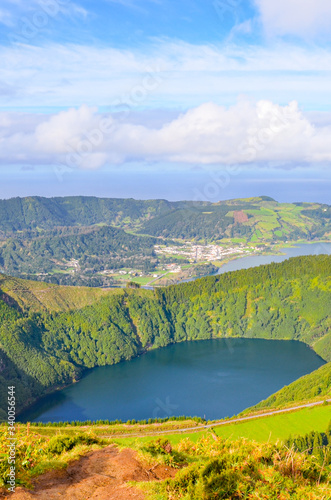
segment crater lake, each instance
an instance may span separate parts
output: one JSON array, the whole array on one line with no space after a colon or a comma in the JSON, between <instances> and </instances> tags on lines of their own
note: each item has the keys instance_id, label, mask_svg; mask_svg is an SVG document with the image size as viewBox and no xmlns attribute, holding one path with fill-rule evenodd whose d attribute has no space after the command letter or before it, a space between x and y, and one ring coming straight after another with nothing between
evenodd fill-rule
<instances>
[{"instance_id":1,"label":"crater lake","mask_svg":"<svg viewBox=\"0 0 331 500\"><path fill-rule=\"evenodd\" d=\"M94 368L79 382L40 400L29 410L21 415L20 421L47 421L97 420L101 419L116 420L159 418L184 415L205 417L209 419L218 419L236 414L248 407L257 403L291 382L321 366L324 362L313 350L301 342L272 340L231 338L186 342L151 351L137 358L111 366Z\"/></svg>"}]
</instances>

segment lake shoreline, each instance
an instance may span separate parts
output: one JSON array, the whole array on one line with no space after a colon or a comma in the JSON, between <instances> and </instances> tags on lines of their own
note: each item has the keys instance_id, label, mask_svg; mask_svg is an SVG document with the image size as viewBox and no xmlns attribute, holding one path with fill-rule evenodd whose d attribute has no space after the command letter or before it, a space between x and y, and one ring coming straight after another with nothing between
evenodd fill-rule
<instances>
[{"instance_id":1,"label":"lake shoreline","mask_svg":"<svg viewBox=\"0 0 331 500\"><path fill-rule=\"evenodd\" d=\"M108 373L110 368L115 376L114 383L116 386L116 373L132 373L132 377L137 378L141 377L141 370L139 370L139 365L143 366L148 365L154 358L159 359L168 359L171 367L172 353L179 350L184 359L191 359L190 353L195 352L204 352L216 345L215 340L220 348L223 346L221 350L226 357L224 363L226 363L226 358L231 358L237 367L240 357L245 350L245 344L249 349L253 349L253 353L262 346L267 346L267 351L273 353L274 350L280 354L287 351L292 352L298 349L303 352L308 359L310 359L307 347L310 347L309 351L314 353L315 364L312 370L313 371L318 367L323 365L327 362L314 351L312 347L301 341L286 339L283 340L277 339L249 338L245 337L218 337L210 339L192 340L168 344L165 348L149 349L146 353L141 353L125 363L122 361L116 364L102 367L95 367L84 371L80 380L75 383L67 385L39 398L33 404L18 415L18 422L21 414L21 422L33 421L37 422L60 421L94 421L102 419L113 420L120 420L125 421L129 419L141 420L149 418L172 416L163 414L162 406L168 398L158 396L157 400L161 401L161 407L157 410L155 415L151 414L142 418L133 411L129 418L125 418L118 414L110 416L106 413L101 419L101 416L92 417L88 415L71 417L70 413L62 417L55 418L51 416L42 419L42 414L54 411L45 409L49 404L51 409L53 401L56 408L61 406L61 404L66 404L64 399L60 397L61 391L65 391L68 395L74 392L78 382L84 385L80 385L80 392L86 392L86 387L89 387L89 377L96 380L95 387L99 387L103 377L103 373ZM221 413L212 416L208 416L208 420L222 419L226 416L239 414L254 403L249 403L244 407L238 407L238 411L229 411L225 416ZM283 385L276 385L271 388L271 392L265 393L261 399L264 399L280 389ZM192 413L185 411L180 411L180 415L204 416L196 411ZM292 356L289 359L293 360L289 364L300 361ZM224 379L220 379L222 383L230 381L227 377ZM72 411L71 395L69 396L69 405ZM292 380L285 380L284 385L288 385ZM305 369L301 376L311 372ZM153 358L147 358L143 354L151 355ZM258 385L261 384L261 379L258 375ZM223 364L218 370L224 371ZM42 409L43 403L47 405L43 411ZM157 387L156 394L161 390ZM268 340L273 340L272 345ZM192 360L197 360L194 355ZM55 402L51 399L55 396ZM41 410L39 417L37 414ZM158 378L156 373L154 377ZM105 387L109 388L107 383ZM214 374L211 378L215 378ZM132 389L129 384L130 390Z\"/></svg>"}]
</instances>

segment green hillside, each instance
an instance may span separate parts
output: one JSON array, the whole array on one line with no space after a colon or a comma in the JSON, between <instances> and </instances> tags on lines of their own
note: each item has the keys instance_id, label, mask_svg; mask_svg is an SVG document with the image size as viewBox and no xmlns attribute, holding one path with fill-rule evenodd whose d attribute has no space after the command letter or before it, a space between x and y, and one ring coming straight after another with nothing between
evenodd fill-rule
<instances>
[{"instance_id":1,"label":"green hillside","mask_svg":"<svg viewBox=\"0 0 331 500\"><path fill-rule=\"evenodd\" d=\"M329 236L331 228L330 220L331 214L331 207L317 204L281 204L267 197L232 200L211 204L207 208L202 206L185 207L150 219L143 224L143 232L151 235L185 239L204 238L210 241L215 241L230 238L241 238L246 241L261 242L282 241L304 239L308 240Z\"/></svg>"},{"instance_id":2,"label":"green hillside","mask_svg":"<svg viewBox=\"0 0 331 500\"><path fill-rule=\"evenodd\" d=\"M93 304L104 296L122 293L119 289L105 289L87 287L59 286L46 283L19 279L21 278L10 277L0 274L0 298L3 302L11 307L24 313L46 311L64 311L78 309Z\"/></svg>"},{"instance_id":3,"label":"green hillside","mask_svg":"<svg viewBox=\"0 0 331 500\"><path fill-rule=\"evenodd\" d=\"M72 261L76 261L76 265L92 272L100 271L106 268L137 267L144 269L154 269L157 259L153 246L159 242L156 238L139 236L128 233L121 229L106 226L100 227L91 227L82 228L56 229L46 232L31 232L23 237L8 238L0 248L0 265L10 274L34 274L37 269L39 273L51 273L55 267L68 272L68 267L73 266Z\"/></svg>"},{"instance_id":4,"label":"green hillside","mask_svg":"<svg viewBox=\"0 0 331 500\"><path fill-rule=\"evenodd\" d=\"M310 374L304 376L277 392L255 406L245 411L248 412L270 408L276 408L286 406L291 406L298 401L310 401L319 400L323 397L325 399L331 399L331 363L328 363Z\"/></svg>"},{"instance_id":5,"label":"green hillside","mask_svg":"<svg viewBox=\"0 0 331 500\"><path fill-rule=\"evenodd\" d=\"M222 337L239 337L301 340L312 346L324 359L331 360L331 351L327 342L323 342L330 334L331 276L331 256L318 256L314 257L298 257L284 262L202 279L180 285L154 290L114 290L110 292L96 289L49 286L45 284L10 278L2 277L0 283L1 292L0 309L0 334L1 364L6 368L0 372L1 386L0 407L5 408L7 382L17 385L19 410L41 395L78 379L86 368L109 365L130 359L153 347L162 347L175 342Z\"/></svg>"},{"instance_id":6,"label":"green hillside","mask_svg":"<svg viewBox=\"0 0 331 500\"><path fill-rule=\"evenodd\" d=\"M79 196L79 197L48 198L35 197L0 200L0 230L4 236L36 229L46 231L55 227L90 226L98 224L105 224L157 236L175 237L188 240L195 238L200 239L217 240L228 237L240 237L282 241L286 240L322 238L331 232L331 206L311 203L281 204L268 197L261 197L223 201L218 203L185 201L175 202L158 200L111 199Z\"/></svg>"},{"instance_id":7,"label":"green hillside","mask_svg":"<svg viewBox=\"0 0 331 500\"><path fill-rule=\"evenodd\" d=\"M188 338L199 339L202 333L211 336L233 336L272 339L293 339L303 341L310 345L325 359L331 359L331 353L328 342L323 343L321 339L327 339L330 333L331 320L330 315L331 295L330 256L320 256L318 257L302 257L290 259L280 264L272 264L226 274L222 277L211 277L158 290L157 292L164 304L169 304L168 311L175 329L175 336L184 340Z\"/></svg>"},{"instance_id":8,"label":"green hillside","mask_svg":"<svg viewBox=\"0 0 331 500\"><path fill-rule=\"evenodd\" d=\"M331 405L320 405L291 412L276 414L271 416L230 424L213 428L216 435L225 439L237 439L244 438L253 440L259 442L267 442L274 443L286 440L295 435L303 435L313 431L320 432L324 432L331 420Z\"/></svg>"},{"instance_id":9,"label":"green hillside","mask_svg":"<svg viewBox=\"0 0 331 500\"><path fill-rule=\"evenodd\" d=\"M128 225L147 218L152 214L156 215L170 210L171 204L164 200L157 200L141 201L130 199L111 199L79 196L75 197L51 198L35 197L15 198L7 200L0 200L0 230L6 233L11 233L19 231L32 230L38 228L46 230L57 227L82 225L87 226L103 223L110 225Z\"/></svg>"}]
</instances>

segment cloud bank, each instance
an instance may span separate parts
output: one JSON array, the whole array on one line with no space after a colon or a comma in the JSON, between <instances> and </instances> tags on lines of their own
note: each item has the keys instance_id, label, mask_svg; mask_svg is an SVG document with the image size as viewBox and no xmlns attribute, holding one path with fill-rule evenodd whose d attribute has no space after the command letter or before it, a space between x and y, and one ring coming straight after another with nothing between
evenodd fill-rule
<instances>
[{"instance_id":1,"label":"cloud bank","mask_svg":"<svg viewBox=\"0 0 331 500\"><path fill-rule=\"evenodd\" d=\"M266 34L273 36L293 35L305 38L315 37L317 35L326 34L330 31L331 19L331 2L327 0L256 0L256 4L260 11L261 20Z\"/></svg>"},{"instance_id":2,"label":"cloud bank","mask_svg":"<svg viewBox=\"0 0 331 500\"><path fill-rule=\"evenodd\" d=\"M331 162L331 120L322 120L316 125L300 111L296 102L292 102L285 106L280 106L268 101L260 101L255 104L240 100L234 107L226 108L210 102L191 109L157 126L148 122L141 113L138 121L135 112L127 108L122 113L102 114L95 108L84 106L47 116L15 113L0 113L0 160L2 164L42 165L65 165L69 168L96 169L106 165L119 165L131 162L152 162L157 166L158 162L179 163L190 165L225 164L256 164L265 165L269 162L285 162L297 165Z\"/></svg>"},{"instance_id":3,"label":"cloud bank","mask_svg":"<svg viewBox=\"0 0 331 500\"><path fill-rule=\"evenodd\" d=\"M168 40L154 42L145 50L138 48L130 50L114 48L71 45L53 45L45 47L34 47L30 45L20 45L0 48L1 70L1 81L11 92L5 105L23 108L58 106L62 107L79 106L84 103L93 106L109 106L117 98L130 97L137 87L142 85L146 76L151 75L158 84L149 90L140 105L144 107L191 107L210 100L227 105L235 102L238 95L244 94L255 99L266 99L276 102L285 103L295 99L304 105L317 109L329 102L331 62L331 53L319 47L302 48L280 43L269 47L239 46L194 45L182 42L172 42Z\"/></svg>"}]
</instances>

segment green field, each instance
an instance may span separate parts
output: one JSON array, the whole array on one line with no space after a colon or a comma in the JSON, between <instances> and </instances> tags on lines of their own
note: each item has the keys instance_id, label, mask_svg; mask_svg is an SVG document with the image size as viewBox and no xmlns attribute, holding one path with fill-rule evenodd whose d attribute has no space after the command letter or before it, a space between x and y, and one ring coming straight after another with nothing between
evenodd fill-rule
<instances>
[{"instance_id":1,"label":"green field","mask_svg":"<svg viewBox=\"0 0 331 500\"><path fill-rule=\"evenodd\" d=\"M89 428L96 436L110 439L121 446L129 447L139 443L148 442L162 436L175 445L185 438L195 442L203 436L207 436L213 433L220 437L232 440L243 438L260 442L273 442L282 441L294 435L303 435L312 431L325 432L331 420L331 404L308 408L306 408L288 413L279 414L272 416L267 416L240 423L232 423L222 426L214 426L211 430L199 425L197 431L185 432L175 431L176 426L189 427L193 426L194 422L189 420L185 422L171 421L160 424L158 431L153 424L149 426L136 424L128 426L124 424L114 425L94 425ZM74 435L87 430L87 426L35 426L31 423L31 431L43 436L53 436L59 434ZM173 427L174 432L162 434L162 430ZM131 437L121 437L122 433L132 433ZM27 424L20 424L20 428L25 429ZM153 435L144 435L149 432Z\"/></svg>"},{"instance_id":2,"label":"green field","mask_svg":"<svg viewBox=\"0 0 331 500\"><path fill-rule=\"evenodd\" d=\"M241 423L236 423L220 427L215 427L215 433L219 436L226 438L236 439L242 437L260 442L265 442L267 441L274 442L287 439L291 435L304 435L314 430L321 432L325 431L331 419L331 405L317 407L307 408L295 412L280 414L272 416Z\"/></svg>"},{"instance_id":3,"label":"green field","mask_svg":"<svg viewBox=\"0 0 331 500\"><path fill-rule=\"evenodd\" d=\"M196 442L203 436L211 435L209 431L202 431L201 432L189 433L167 434L163 436L167 439L174 445L178 444L181 441L186 438L190 439L191 441ZM118 438L114 439L115 443L122 447L135 447L141 443L147 443L153 441L159 437L161 437L157 435L152 436L134 437L122 438Z\"/></svg>"},{"instance_id":4,"label":"green field","mask_svg":"<svg viewBox=\"0 0 331 500\"><path fill-rule=\"evenodd\" d=\"M331 419L331 405L307 408L289 413L279 414L272 416L255 419L247 422L229 424L222 426L215 426L213 430L217 436L232 440L236 440L240 438L245 438L259 442L273 442L282 441L294 435L304 435L312 431L324 432L327 428ZM186 437L195 442L204 435L209 435L211 430L201 431L202 432L169 434L164 435L172 444L176 444ZM147 442L155 439L155 436L145 436L143 437L116 438L115 441L122 446L132 446L138 442Z\"/></svg>"},{"instance_id":5,"label":"green field","mask_svg":"<svg viewBox=\"0 0 331 500\"><path fill-rule=\"evenodd\" d=\"M143 285L147 285L147 284L155 279L157 279L152 276L145 276L141 277L133 277L128 281L131 281L139 284L145 286Z\"/></svg>"}]
</instances>

